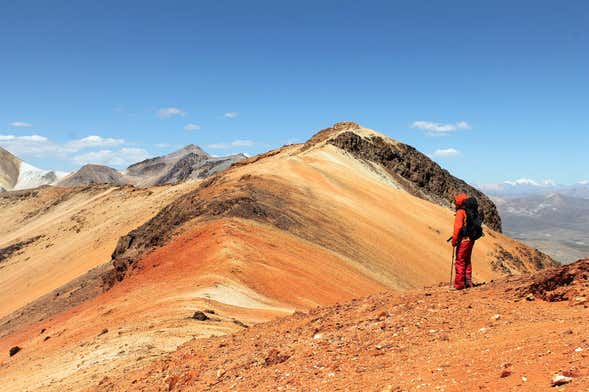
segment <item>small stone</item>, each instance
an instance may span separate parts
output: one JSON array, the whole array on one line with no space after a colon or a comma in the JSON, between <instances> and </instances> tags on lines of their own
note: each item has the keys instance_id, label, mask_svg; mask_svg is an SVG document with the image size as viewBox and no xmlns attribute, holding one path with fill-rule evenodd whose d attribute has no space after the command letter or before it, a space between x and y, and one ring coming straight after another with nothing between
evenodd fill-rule
<instances>
[{"instance_id":1,"label":"small stone","mask_svg":"<svg viewBox=\"0 0 589 392\"><path fill-rule=\"evenodd\" d=\"M586 303L587 303L587 297L583 296L575 296L572 301L572 304L575 305L582 305Z\"/></svg>"},{"instance_id":2,"label":"small stone","mask_svg":"<svg viewBox=\"0 0 589 392\"><path fill-rule=\"evenodd\" d=\"M578 346L575 350L575 352L582 352L583 350L583 348L579 347Z\"/></svg>"},{"instance_id":3,"label":"small stone","mask_svg":"<svg viewBox=\"0 0 589 392\"><path fill-rule=\"evenodd\" d=\"M104 334L108 333L108 329L106 328L104 328L99 334L98 336L104 335Z\"/></svg>"},{"instance_id":4,"label":"small stone","mask_svg":"<svg viewBox=\"0 0 589 392\"><path fill-rule=\"evenodd\" d=\"M490 318L494 321L497 321L502 317L498 314L495 315Z\"/></svg>"},{"instance_id":5,"label":"small stone","mask_svg":"<svg viewBox=\"0 0 589 392\"><path fill-rule=\"evenodd\" d=\"M530 293L531 294L529 294L524 298L528 301L534 301L535 299L534 295Z\"/></svg>"},{"instance_id":6,"label":"small stone","mask_svg":"<svg viewBox=\"0 0 589 392\"><path fill-rule=\"evenodd\" d=\"M313 337L313 339L318 340L323 338L323 334L321 333L315 333Z\"/></svg>"},{"instance_id":7,"label":"small stone","mask_svg":"<svg viewBox=\"0 0 589 392\"><path fill-rule=\"evenodd\" d=\"M10 348L9 352L9 356L11 357L15 355L22 350L21 349L19 346L15 346L11 348Z\"/></svg>"},{"instance_id":8,"label":"small stone","mask_svg":"<svg viewBox=\"0 0 589 392\"><path fill-rule=\"evenodd\" d=\"M528 381L528 378L526 376L522 376L522 382L524 382L524 383Z\"/></svg>"},{"instance_id":9,"label":"small stone","mask_svg":"<svg viewBox=\"0 0 589 392\"><path fill-rule=\"evenodd\" d=\"M567 377L560 374L555 374L553 378L552 379L551 385L554 387L555 386L559 386L567 384L571 382L572 380L572 378L571 377Z\"/></svg>"},{"instance_id":10,"label":"small stone","mask_svg":"<svg viewBox=\"0 0 589 392\"><path fill-rule=\"evenodd\" d=\"M508 370L509 369L505 369L501 372L500 376L501 378L505 378L510 376L512 375L512 371Z\"/></svg>"},{"instance_id":11,"label":"small stone","mask_svg":"<svg viewBox=\"0 0 589 392\"><path fill-rule=\"evenodd\" d=\"M217 379L221 378L225 373L226 372L222 369L218 369L216 375Z\"/></svg>"}]
</instances>

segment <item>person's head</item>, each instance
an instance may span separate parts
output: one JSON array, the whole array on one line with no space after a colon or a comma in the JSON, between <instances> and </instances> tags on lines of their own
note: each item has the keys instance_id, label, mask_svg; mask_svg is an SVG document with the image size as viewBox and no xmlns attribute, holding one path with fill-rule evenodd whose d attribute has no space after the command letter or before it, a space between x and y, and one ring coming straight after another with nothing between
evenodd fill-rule
<instances>
[{"instance_id":1,"label":"person's head","mask_svg":"<svg viewBox=\"0 0 589 392\"><path fill-rule=\"evenodd\" d=\"M458 209L462 207L462 205L467 198L468 200L468 195L465 193L460 193L455 196L454 199L456 209Z\"/></svg>"}]
</instances>

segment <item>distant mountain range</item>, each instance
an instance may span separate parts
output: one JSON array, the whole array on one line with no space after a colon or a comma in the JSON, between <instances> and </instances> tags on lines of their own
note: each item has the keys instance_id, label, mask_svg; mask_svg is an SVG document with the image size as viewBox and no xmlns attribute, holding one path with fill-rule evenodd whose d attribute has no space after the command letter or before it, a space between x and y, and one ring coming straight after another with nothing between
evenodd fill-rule
<instances>
[{"instance_id":1,"label":"distant mountain range","mask_svg":"<svg viewBox=\"0 0 589 392\"><path fill-rule=\"evenodd\" d=\"M539 249L561 262L568 263L589 256L589 198L574 197L559 193L535 194L513 197L506 197L492 196L501 216L505 232L509 235ZM576 191L569 194L578 194Z\"/></svg>"},{"instance_id":2,"label":"distant mountain range","mask_svg":"<svg viewBox=\"0 0 589 392\"><path fill-rule=\"evenodd\" d=\"M569 196L581 198L589 198L589 181L582 181L572 185L560 185L548 180L539 182L529 179L520 179L515 181L506 181L502 183L479 185L478 188L487 194L497 196L510 197L534 195L547 195L557 193Z\"/></svg>"},{"instance_id":3,"label":"distant mountain range","mask_svg":"<svg viewBox=\"0 0 589 392\"><path fill-rule=\"evenodd\" d=\"M196 145L191 144L170 154L149 159L132 165L121 172L104 165L88 164L76 171L68 173L40 169L28 164L4 149L0 148L0 191L16 190L34 188L45 185L54 185L66 187L82 186L94 184L111 184L122 185L129 184L141 187L176 183L190 179L205 178L229 167L234 163L246 158L245 154L238 154L222 157L212 157Z\"/></svg>"}]
</instances>

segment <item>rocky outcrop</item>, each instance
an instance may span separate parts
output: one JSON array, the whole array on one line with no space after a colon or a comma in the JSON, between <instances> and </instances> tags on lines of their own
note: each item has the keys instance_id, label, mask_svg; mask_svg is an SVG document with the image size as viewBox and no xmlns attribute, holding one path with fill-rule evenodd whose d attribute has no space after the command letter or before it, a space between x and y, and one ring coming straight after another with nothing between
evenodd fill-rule
<instances>
[{"instance_id":1,"label":"rocky outcrop","mask_svg":"<svg viewBox=\"0 0 589 392\"><path fill-rule=\"evenodd\" d=\"M352 130L348 130L335 134L333 133L351 126L353 130L357 124L351 123L344 123L345 125L337 124L334 128L323 131L327 143L343 149L357 158L382 165L387 171L405 190L419 197L450 208L453 206L453 197L458 193L464 192L477 198L484 217L484 223L490 228L499 232L502 230L501 219L494 203L483 193L461 180L451 175L447 170L443 169L424 154L418 151L414 147L379 136L366 136L360 135Z\"/></svg>"},{"instance_id":2,"label":"rocky outcrop","mask_svg":"<svg viewBox=\"0 0 589 392\"><path fill-rule=\"evenodd\" d=\"M535 274L522 285L515 290L519 298L525 298L529 300L534 298L538 298L549 302L570 301L573 305L578 304L586 304L589 297L589 259L583 259L571 264L543 270Z\"/></svg>"}]
</instances>

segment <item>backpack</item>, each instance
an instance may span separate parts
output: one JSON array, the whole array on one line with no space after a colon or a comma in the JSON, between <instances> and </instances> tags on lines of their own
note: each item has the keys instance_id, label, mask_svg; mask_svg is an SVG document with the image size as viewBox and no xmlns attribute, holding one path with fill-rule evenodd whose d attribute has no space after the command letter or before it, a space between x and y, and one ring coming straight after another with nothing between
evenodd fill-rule
<instances>
[{"instance_id":1,"label":"backpack","mask_svg":"<svg viewBox=\"0 0 589 392\"><path fill-rule=\"evenodd\" d=\"M465 210L467 218L466 219L466 224L461 233L463 237L468 237L474 241L482 237L483 235L483 231L482 226L483 220L478 208L478 203L475 197L470 197L463 202L462 207Z\"/></svg>"}]
</instances>

